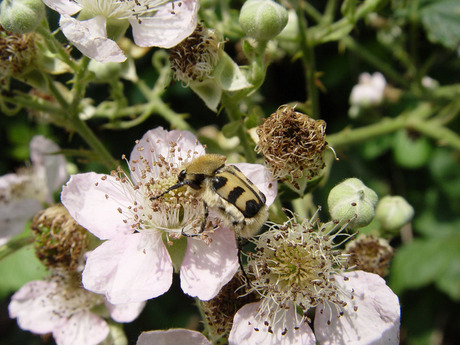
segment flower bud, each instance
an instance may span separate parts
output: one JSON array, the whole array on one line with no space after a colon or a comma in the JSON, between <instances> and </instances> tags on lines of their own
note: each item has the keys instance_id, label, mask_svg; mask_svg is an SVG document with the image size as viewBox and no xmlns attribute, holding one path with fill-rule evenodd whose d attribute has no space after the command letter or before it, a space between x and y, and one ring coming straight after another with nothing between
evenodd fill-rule
<instances>
[{"instance_id":1,"label":"flower bud","mask_svg":"<svg viewBox=\"0 0 460 345\"><path fill-rule=\"evenodd\" d=\"M414 209L403 197L399 196L386 196L381 199L376 208L376 218L380 223L384 230L393 231L397 231L406 224L411 221L414 214Z\"/></svg>"},{"instance_id":2,"label":"flower bud","mask_svg":"<svg viewBox=\"0 0 460 345\"><path fill-rule=\"evenodd\" d=\"M350 222L348 226L350 228L359 228L368 225L372 220L375 214L375 206L378 200L377 194L371 189L366 186L358 178L349 178L336 186L331 190L328 196L328 206L331 217L335 220L345 220Z\"/></svg>"},{"instance_id":3,"label":"flower bud","mask_svg":"<svg viewBox=\"0 0 460 345\"><path fill-rule=\"evenodd\" d=\"M44 17L45 13L45 6L41 0L3 0L0 6L0 24L6 31L18 34L24 34L33 31Z\"/></svg>"},{"instance_id":4,"label":"flower bud","mask_svg":"<svg viewBox=\"0 0 460 345\"><path fill-rule=\"evenodd\" d=\"M274 38L281 32L288 22L288 13L286 9L277 3L271 0L250 0L245 2L241 9L239 18L239 22L242 28L247 35L258 40L267 41Z\"/></svg>"}]
</instances>

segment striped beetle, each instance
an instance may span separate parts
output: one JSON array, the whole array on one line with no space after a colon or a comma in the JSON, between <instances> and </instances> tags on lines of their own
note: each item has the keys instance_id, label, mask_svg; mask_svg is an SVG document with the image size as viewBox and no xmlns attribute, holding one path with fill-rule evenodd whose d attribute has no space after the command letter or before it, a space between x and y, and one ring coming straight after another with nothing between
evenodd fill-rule
<instances>
[{"instance_id":1,"label":"striped beetle","mask_svg":"<svg viewBox=\"0 0 460 345\"><path fill-rule=\"evenodd\" d=\"M205 154L194 159L181 170L178 176L178 182L159 195L150 199L152 200L157 199L173 190L186 186L197 192L203 201L205 210L204 217L200 231L201 233L205 228L209 212L208 208L215 209L219 214L226 225L234 228L238 237L248 238L256 234L260 229L268 217L268 209L265 203L266 201L265 195L234 165L225 165L226 157L221 155L213 154Z\"/></svg>"}]
</instances>

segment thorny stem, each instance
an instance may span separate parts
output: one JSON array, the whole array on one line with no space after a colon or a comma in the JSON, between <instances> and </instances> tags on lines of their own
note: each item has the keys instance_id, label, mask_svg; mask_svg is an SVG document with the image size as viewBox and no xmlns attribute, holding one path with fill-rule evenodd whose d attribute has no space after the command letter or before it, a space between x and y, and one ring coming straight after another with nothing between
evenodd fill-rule
<instances>
[{"instance_id":1,"label":"thorny stem","mask_svg":"<svg viewBox=\"0 0 460 345\"><path fill-rule=\"evenodd\" d=\"M358 144L377 137L395 132L401 129L414 129L442 143L460 151L460 136L453 131L442 125L442 121L436 118L432 119L427 119L434 114L432 107L427 103L421 103L418 107L408 113L404 113L395 118L386 118L379 122L371 125L362 127L355 129L345 129L338 133L327 136L327 140L330 145L336 149L347 146Z\"/></svg>"}]
</instances>

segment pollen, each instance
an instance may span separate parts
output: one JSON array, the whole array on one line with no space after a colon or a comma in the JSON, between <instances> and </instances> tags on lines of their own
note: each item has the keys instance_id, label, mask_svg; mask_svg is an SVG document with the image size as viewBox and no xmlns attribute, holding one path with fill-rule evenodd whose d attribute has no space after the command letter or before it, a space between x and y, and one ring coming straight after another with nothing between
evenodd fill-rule
<instances>
[{"instance_id":1,"label":"pollen","mask_svg":"<svg viewBox=\"0 0 460 345\"><path fill-rule=\"evenodd\" d=\"M256 132L259 137L259 142L256 147L256 151L262 155L268 168L272 171L273 175L283 181L288 180L292 182L304 176L309 180L318 175L325 165L323 159L323 152L327 146L325 139L325 135L326 123L322 120L315 120L304 114L298 112L292 107L286 105L278 108L278 110L265 120L264 124L258 127Z\"/></svg>"}]
</instances>

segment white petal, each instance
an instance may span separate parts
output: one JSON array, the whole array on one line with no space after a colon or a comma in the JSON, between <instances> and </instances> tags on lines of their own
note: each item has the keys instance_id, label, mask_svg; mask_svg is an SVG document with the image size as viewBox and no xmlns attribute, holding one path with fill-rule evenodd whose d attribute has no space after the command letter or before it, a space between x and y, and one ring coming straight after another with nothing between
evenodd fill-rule
<instances>
[{"instance_id":1,"label":"white petal","mask_svg":"<svg viewBox=\"0 0 460 345\"><path fill-rule=\"evenodd\" d=\"M98 16L84 21L80 21L63 14L60 20L60 26L62 31L68 40L85 55L99 62L122 62L126 60L126 57L118 45L112 40L107 38L106 27L106 20L103 16Z\"/></svg>"},{"instance_id":2,"label":"white petal","mask_svg":"<svg viewBox=\"0 0 460 345\"><path fill-rule=\"evenodd\" d=\"M5 203L0 203L0 246L4 244L11 237L20 234L25 228L27 221L33 217L36 213L42 209L42 205L38 200L32 199L24 199L22 200L16 200L8 201Z\"/></svg>"},{"instance_id":3,"label":"white petal","mask_svg":"<svg viewBox=\"0 0 460 345\"><path fill-rule=\"evenodd\" d=\"M170 48L178 44L192 33L196 27L199 4L198 0L182 0L173 2L174 6L174 10L172 10L172 5L168 3L164 6L150 18L142 17L140 23L135 17L129 20L133 30L133 35L135 43L140 46L149 47L153 46L165 48Z\"/></svg>"},{"instance_id":4,"label":"white petal","mask_svg":"<svg viewBox=\"0 0 460 345\"><path fill-rule=\"evenodd\" d=\"M285 335L282 335L285 325L296 325L296 317L294 307L287 312L283 324L279 323L271 326L272 332L268 332L268 327L264 324L265 320L256 316L260 302L245 304L235 315L231 331L229 337L229 345L316 345L315 337L311 329L306 322L302 323L298 329L291 329L287 331Z\"/></svg>"},{"instance_id":5,"label":"white petal","mask_svg":"<svg viewBox=\"0 0 460 345\"><path fill-rule=\"evenodd\" d=\"M190 238L188 240L186 253L180 269L181 288L186 293L201 300L208 300L216 296L222 287L231 280L238 268L238 251L234 232L226 228L221 228L216 230L212 237L212 241L210 245L206 245L203 241Z\"/></svg>"},{"instance_id":6,"label":"white petal","mask_svg":"<svg viewBox=\"0 0 460 345\"><path fill-rule=\"evenodd\" d=\"M127 217L123 212L128 213L127 205L132 205L133 201L127 195L128 191L123 190L123 185L113 177L107 175L91 173L73 175L68 182L63 188L61 195L61 201L67 209L72 217L82 226L101 239L110 239L132 233L131 222L124 223Z\"/></svg>"},{"instance_id":7,"label":"white petal","mask_svg":"<svg viewBox=\"0 0 460 345\"><path fill-rule=\"evenodd\" d=\"M168 162L174 164L177 168L184 162L189 161L191 157L201 155L205 153L204 147L199 143L197 137L190 132L177 130L168 131L160 127L147 131L142 138L134 147L130 157L130 166L136 169L131 175L134 181L141 180L139 176L146 167L143 165L141 157L145 158L151 169L152 178L156 178L159 174L158 166L152 167L152 162L159 162L160 155L165 158ZM174 146L175 152L171 154L171 143L178 144Z\"/></svg>"},{"instance_id":8,"label":"white petal","mask_svg":"<svg viewBox=\"0 0 460 345\"><path fill-rule=\"evenodd\" d=\"M58 345L75 345L79 344L90 345L96 345L103 341L109 335L109 328L106 322L100 317L88 311L80 311L68 319L66 323L53 331L53 336Z\"/></svg>"},{"instance_id":9,"label":"white petal","mask_svg":"<svg viewBox=\"0 0 460 345\"><path fill-rule=\"evenodd\" d=\"M272 204L276 197L277 193L277 181L273 179L271 172L262 165L258 164L244 163L237 163L232 165L236 165L250 181L254 183L261 192L265 194L266 200L266 205L269 206Z\"/></svg>"},{"instance_id":10,"label":"white petal","mask_svg":"<svg viewBox=\"0 0 460 345\"><path fill-rule=\"evenodd\" d=\"M34 169L37 174L42 174L43 179L46 181L47 191L47 202L52 204L52 193L61 188L64 183L68 180L68 176L66 168L66 160L64 155L60 154L53 154L56 152L60 151L60 147L56 144L43 136L39 135L33 137L30 143L30 152L31 160L34 166Z\"/></svg>"},{"instance_id":11,"label":"white petal","mask_svg":"<svg viewBox=\"0 0 460 345\"><path fill-rule=\"evenodd\" d=\"M51 298L58 292L59 288L55 282L39 281L32 281L25 285L12 296L8 309L11 318L17 318L17 322L21 329L30 331L39 334L44 334L52 332L53 330L66 322L66 318L60 316L54 311L60 309L60 306L55 304L58 299Z\"/></svg>"},{"instance_id":12,"label":"white petal","mask_svg":"<svg viewBox=\"0 0 460 345\"><path fill-rule=\"evenodd\" d=\"M400 312L400 307L398 298L386 284L384 280L378 275L361 271L342 274L350 279L346 282L340 275L336 275L336 281L342 289L349 291L354 290L354 299L344 298L347 303L343 316L338 317L336 306L317 307L314 325L316 335L321 345L331 345L350 344L363 345L367 344L378 345L394 345L399 344ZM357 311L352 310L357 305Z\"/></svg>"},{"instance_id":13,"label":"white petal","mask_svg":"<svg viewBox=\"0 0 460 345\"><path fill-rule=\"evenodd\" d=\"M89 254L82 277L82 281L85 288L93 292L105 294L110 303L117 304L140 302L159 296L168 290L172 282L172 275L173 271L171 259L161 239L161 233L135 233L129 235L106 241Z\"/></svg>"},{"instance_id":14,"label":"white petal","mask_svg":"<svg viewBox=\"0 0 460 345\"><path fill-rule=\"evenodd\" d=\"M145 305L145 302L129 303L123 304L119 304L115 305L108 302L105 303L110 313L111 318L116 321L120 323L131 322L137 318L142 311Z\"/></svg>"},{"instance_id":15,"label":"white petal","mask_svg":"<svg viewBox=\"0 0 460 345\"><path fill-rule=\"evenodd\" d=\"M81 10L81 8L76 2L67 0L43 0L44 3L49 7L53 9L61 14L73 15L74 14Z\"/></svg>"},{"instance_id":16,"label":"white petal","mask_svg":"<svg viewBox=\"0 0 460 345\"><path fill-rule=\"evenodd\" d=\"M171 329L166 331L157 331L143 332L139 337L136 345L201 345L212 345L200 332L184 329Z\"/></svg>"}]
</instances>

